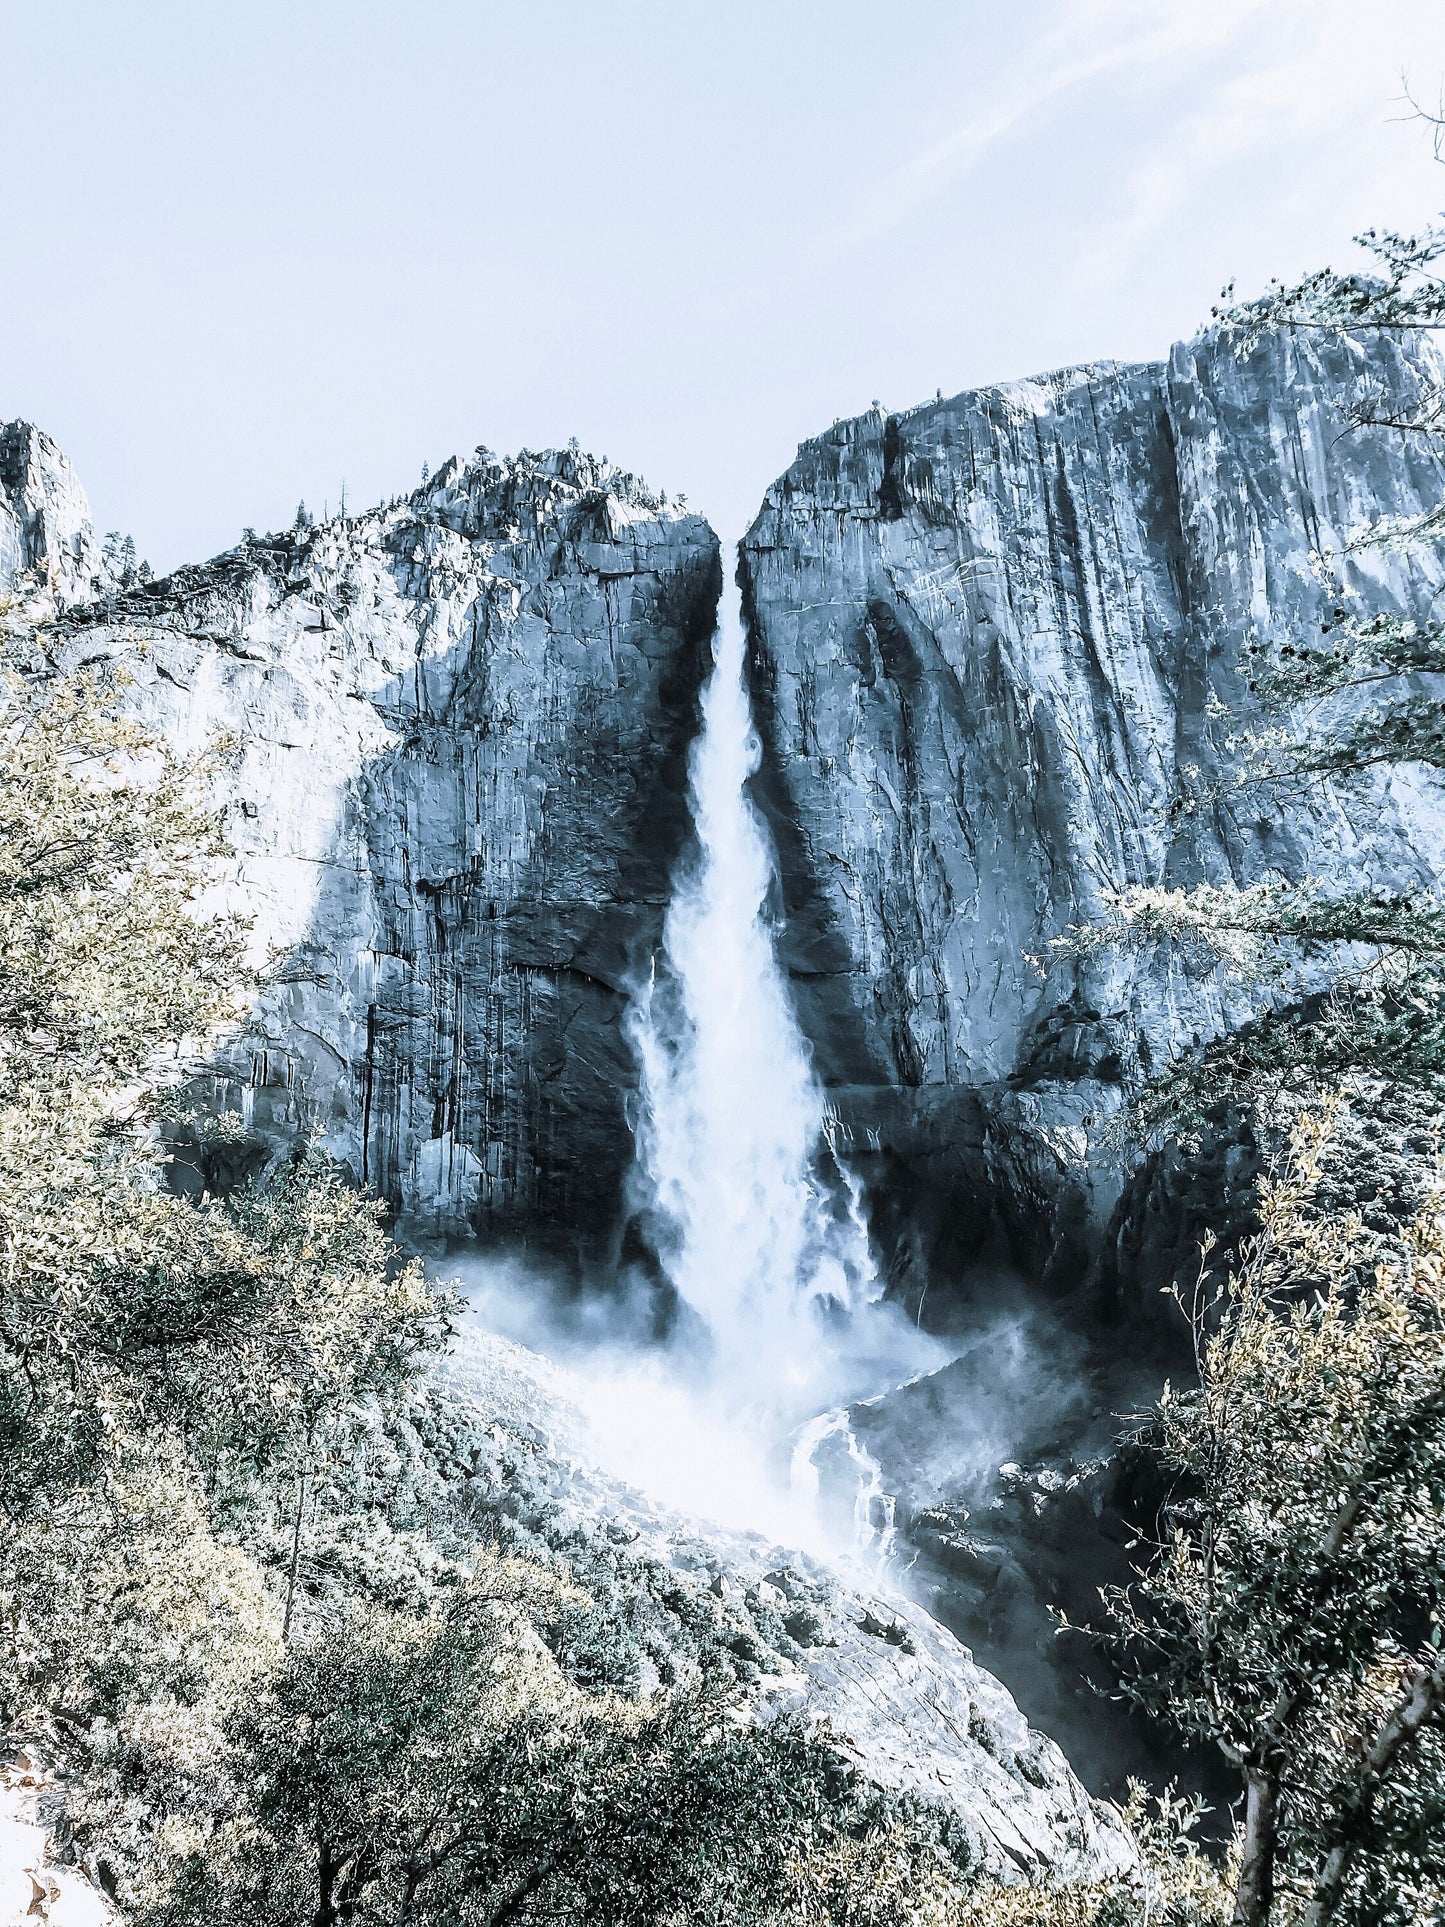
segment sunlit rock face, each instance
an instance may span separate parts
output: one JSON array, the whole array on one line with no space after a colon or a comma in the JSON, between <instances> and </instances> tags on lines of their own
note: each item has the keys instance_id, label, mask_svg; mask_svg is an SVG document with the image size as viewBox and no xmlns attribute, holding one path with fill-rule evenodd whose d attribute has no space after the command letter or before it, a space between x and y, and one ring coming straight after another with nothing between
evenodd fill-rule
<instances>
[{"instance_id":1,"label":"sunlit rock face","mask_svg":"<svg viewBox=\"0 0 1445 1927\"><path fill-rule=\"evenodd\" d=\"M906 1274L910 1249L960 1265L996 1239L1031 1271L1070 1285L1098 1258L1112 1193L1082 1188L1077 1155L1128 1075L1250 1014L1248 996L1161 954L1034 967L1062 929L1095 916L1120 886L1305 873L1401 888L1437 877L1445 842L1441 782L1419 770L1291 797L1236 790L1193 808L1230 762L1229 735L1249 716L1240 645L1262 633L1316 635L1329 595L1314 560L1378 515L1410 515L1445 498L1441 460L1412 437L1349 429L1344 413L1365 369L1362 349L1342 336L1280 335L1245 359L1213 333L1175 348L1166 365L1100 364L842 423L809 444L769 492L741 551L757 704L768 753L764 785L783 860L788 956L804 1028L874 1186L875 1226L894 1238L894 1271ZM1445 576L1438 551L1350 556L1343 577L1363 608L1428 609ZM1367 375L1385 414L1417 393L1429 348L1371 337Z\"/></svg>"},{"instance_id":2,"label":"sunlit rock face","mask_svg":"<svg viewBox=\"0 0 1445 1927\"><path fill-rule=\"evenodd\" d=\"M652 954L685 821L685 760L720 582L716 539L704 521L575 451L502 461L481 452L469 467L452 462L413 495L358 516L247 544L205 565L70 612L59 651L61 663L115 656L135 679L128 699L173 741L189 749L227 738L215 786L235 854L217 899L252 921L254 959L269 978L250 1019L195 1090L202 1123L178 1136L191 1184L222 1182L312 1135L400 1209L403 1235L424 1238L483 1230L586 1243L608 1232L632 1151L625 1103L636 1076L621 1026L629 974ZM225 1115L244 1128L218 1137L205 1118Z\"/></svg>"},{"instance_id":3,"label":"sunlit rock face","mask_svg":"<svg viewBox=\"0 0 1445 1927\"><path fill-rule=\"evenodd\" d=\"M89 502L73 467L49 436L25 421L0 424L0 589L23 571L64 600L78 600L100 592L109 586L109 574L91 524Z\"/></svg>"}]
</instances>

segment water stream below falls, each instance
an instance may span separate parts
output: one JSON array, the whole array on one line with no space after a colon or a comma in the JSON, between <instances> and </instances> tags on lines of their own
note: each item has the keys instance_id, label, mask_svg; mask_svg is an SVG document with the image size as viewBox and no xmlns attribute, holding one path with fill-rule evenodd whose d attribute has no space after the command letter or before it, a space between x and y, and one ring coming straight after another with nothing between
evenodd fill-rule
<instances>
[{"instance_id":1,"label":"water stream below falls","mask_svg":"<svg viewBox=\"0 0 1445 1927\"><path fill-rule=\"evenodd\" d=\"M781 1449L788 1441L793 1496L822 1522L829 1511L824 1486L855 1484L846 1501L856 1547L881 1569L893 1553L893 1508L878 1467L849 1426L847 1405L942 1363L946 1355L886 1302L869 1243L862 1196L799 1026L777 950L777 876L772 840L748 789L762 756L747 689L743 624L731 589L724 596L688 774L695 843L679 865L659 956L630 1013L629 1033L638 1060L637 1176L662 1267L690 1321L700 1394L714 1407L763 1430Z\"/></svg>"}]
</instances>

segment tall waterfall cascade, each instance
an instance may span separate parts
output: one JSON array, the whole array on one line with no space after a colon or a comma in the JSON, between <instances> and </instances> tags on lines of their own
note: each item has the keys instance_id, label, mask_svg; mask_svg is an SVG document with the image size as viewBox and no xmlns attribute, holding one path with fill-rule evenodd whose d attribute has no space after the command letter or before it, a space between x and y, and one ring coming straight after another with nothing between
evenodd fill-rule
<instances>
[{"instance_id":1,"label":"tall waterfall cascade","mask_svg":"<svg viewBox=\"0 0 1445 1927\"><path fill-rule=\"evenodd\" d=\"M633 1012L632 1033L640 1068L639 1166L662 1232L660 1256L679 1297L705 1326L723 1372L745 1365L748 1375L803 1385L810 1348L881 1294L855 1183L833 1156L831 1118L797 1023L777 950L773 910L776 873L770 837L747 788L762 756L745 682L744 637L738 614L725 597L690 764L690 799L697 844L682 866L665 922L662 957Z\"/></svg>"},{"instance_id":2,"label":"tall waterfall cascade","mask_svg":"<svg viewBox=\"0 0 1445 1927\"><path fill-rule=\"evenodd\" d=\"M792 1481L795 1495L816 1507L819 1495L818 1447L840 1447L858 1491L849 1498L860 1546L890 1541L876 1466L849 1430L845 1401L936 1361L927 1343L887 1306L869 1242L860 1186L840 1154L837 1128L797 1021L777 946L777 873L771 838L748 789L762 758L746 684L744 631L737 607L725 596L690 763L690 798L696 844L680 866L663 932L662 953L634 1006L629 1027L639 1066L638 1171L668 1281L706 1336L709 1385L736 1410L753 1413L781 1434L793 1428Z\"/></svg>"}]
</instances>

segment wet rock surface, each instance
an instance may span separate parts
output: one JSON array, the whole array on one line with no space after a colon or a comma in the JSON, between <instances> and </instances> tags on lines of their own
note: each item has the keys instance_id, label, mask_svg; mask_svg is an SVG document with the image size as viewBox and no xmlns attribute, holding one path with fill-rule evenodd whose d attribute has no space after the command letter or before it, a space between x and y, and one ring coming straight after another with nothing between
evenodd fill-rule
<instances>
[{"instance_id":1,"label":"wet rock surface","mask_svg":"<svg viewBox=\"0 0 1445 1927\"><path fill-rule=\"evenodd\" d=\"M1227 740L1252 713L1240 648L1264 632L1316 634L1329 594L1316 562L1368 519L1418 512L1445 497L1439 458L1386 430L1346 430L1364 353L1347 337L1282 333L1242 359L1228 341L1207 333L1157 365L1100 364L836 424L773 485L740 553L757 704L768 757L760 790L778 836L788 920L786 951L803 1024L869 1181L897 1283L920 1294L929 1271L957 1275L992 1250L1060 1289L1079 1282L1098 1257L1117 1185L1082 1172L1080 1157L1129 1078L1254 1013L1250 994L1164 953L1050 962L1049 940L1099 913L1122 886L1256 878L1272 870L1405 888L1439 880L1445 825L1440 779L1414 769L1283 798L1229 788L1200 806L1235 754ZM1426 611L1445 577L1438 552L1349 557L1343 577L1359 608ZM1142 1237L1122 1228L1105 1283L1130 1310L1153 1296L1155 1247L1189 1245L1188 1229L1165 1211ZM1370 346L1370 378L1404 406L1434 351L1408 340Z\"/></svg>"},{"instance_id":2,"label":"wet rock surface","mask_svg":"<svg viewBox=\"0 0 1445 1927\"><path fill-rule=\"evenodd\" d=\"M1044 1307L1023 1305L965 1343L951 1364L847 1410L847 1434L889 1497L890 1536L885 1570L1010 1687L1028 1717L1055 1737L1092 1792L1123 1801L1131 1775L1158 1784L1177 1778L1209 1797L1229 1797L1212 1756L1183 1754L1175 1736L1142 1721L1121 1701L1109 1657L1091 1633L1101 1622L1100 1588L1128 1582L1141 1540L1155 1529L1165 1491L1139 1417L1151 1405L1164 1370L1156 1358L1122 1356L1117 1346L1095 1344ZM841 1453L821 1466L826 1502L846 1503L857 1486Z\"/></svg>"}]
</instances>

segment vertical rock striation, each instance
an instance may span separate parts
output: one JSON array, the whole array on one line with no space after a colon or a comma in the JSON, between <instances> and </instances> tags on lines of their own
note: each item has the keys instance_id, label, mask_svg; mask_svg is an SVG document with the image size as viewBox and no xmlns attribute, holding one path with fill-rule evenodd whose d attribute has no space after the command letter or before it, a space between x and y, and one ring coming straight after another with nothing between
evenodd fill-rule
<instances>
[{"instance_id":1,"label":"vertical rock striation","mask_svg":"<svg viewBox=\"0 0 1445 1927\"><path fill-rule=\"evenodd\" d=\"M59 663L113 659L133 678L129 701L175 742L198 750L218 734L227 741L216 785L235 855L219 897L253 921L255 957L267 980L250 1017L197 1088L200 1116L179 1138L195 1184L230 1178L312 1134L399 1207L405 1236L451 1236L479 1230L587 1243L609 1230L632 1152L625 1106L635 1075L621 1028L628 976L653 949L685 823L685 759L720 581L716 539L704 521L654 496L642 483L572 451L500 461L481 451L468 467L453 461L410 497L361 515L248 543L208 564L68 610L59 633ZM39 511L47 545L68 498Z\"/></svg>"},{"instance_id":2,"label":"vertical rock striation","mask_svg":"<svg viewBox=\"0 0 1445 1927\"><path fill-rule=\"evenodd\" d=\"M1343 336L1279 334L1246 359L1210 332L1153 366L1099 364L843 423L809 444L770 491L741 551L767 760L764 788L783 854L789 959L806 1031L883 1204L881 1219L959 1264L1000 1232L1029 1270L1076 1282L1094 1252L1113 1197L1086 1187L1077 1153L1129 1074L1250 1015L1249 997L1162 954L1035 968L1053 936L1097 914L1120 886L1305 873L1403 886L1439 879L1445 825L1440 780L1415 770L1266 803L1246 790L1191 810L1230 755L1226 739L1249 713L1240 646L1263 631L1317 633L1326 593L1315 561L1366 519L1416 512L1445 498L1441 461L1407 437L1347 429L1344 408L1359 379L1363 349ZM1349 557L1344 578L1367 606L1425 610L1445 580L1441 555L1375 552ZM1370 344L1369 379L1397 402L1415 394L1431 350L1410 339Z\"/></svg>"}]
</instances>

